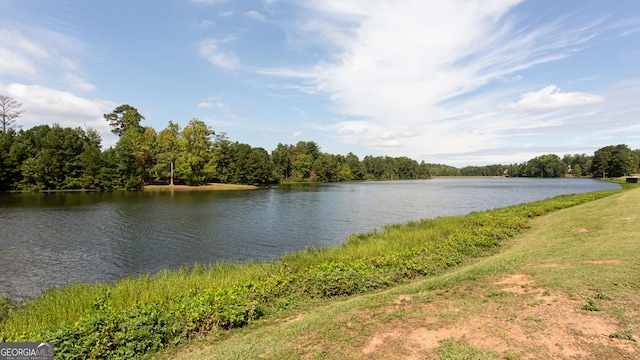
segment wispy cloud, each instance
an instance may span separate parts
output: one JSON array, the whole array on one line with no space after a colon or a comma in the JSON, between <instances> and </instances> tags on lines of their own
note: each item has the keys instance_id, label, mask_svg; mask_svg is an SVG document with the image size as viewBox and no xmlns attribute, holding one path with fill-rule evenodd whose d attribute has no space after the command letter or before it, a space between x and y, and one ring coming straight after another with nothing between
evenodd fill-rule
<instances>
[{"instance_id":1,"label":"wispy cloud","mask_svg":"<svg viewBox=\"0 0 640 360\"><path fill-rule=\"evenodd\" d=\"M40 76L39 61L47 60L50 56L49 52L41 45L24 37L20 32L8 29L0 29L0 73L16 76L23 79L34 80Z\"/></svg>"},{"instance_id":2,"label":"wispy cloud","mask_svg":"<svg viewBox=\"0 0 640 360\"><path fill-rule=\"evenodd\" d=\"M228 0L191 0L195 3L198 3L207 5L211 5L220 4L225 2Z\"/></svg>"},{"instance_id":3,"label":"wispy cloud","mask_svg":"<svg viewBox=\"0 0 640 360\"><path fill-rule=\"evenodd\" d=\"M325 94L335 103L337 111L347 118L324 127L344 142L358 142L372 148L397 149L397 154L414 154L465 153L493 148L510 141L505 134L527 128L545 129L561 125L564 118L552 119L545 115L553 111L597 104L606 100L600 95L577 91L561 92L554 84L540 89L540 85L527 85L521 73L537 66L568 58L590 46L604 21L600 18L574 28L566 24L566 19L553 19L546 23L524 24L524 16L511 14L521 0L469 1L437 1L409 0L397 3L381 0L363 1L349 0L321 0L298 3L302 11L288 30L292 37L302 38L331 51L331 55L306 68L259 69L262 74L296 79L306 86L311 82L317 92Z\"/></svg>"},{"instance_id":4,"label":"wispy cloud","mask_svg":"<svg viewBox=\"0 0 640 360\"><path fill-rule=\"evenodd\" d=\"M245 11L244 15L255 20L262 21L266 21L266 20L265 16L261 13L257 11L253 10L250 11L246 12Z\"/></svg>"},{"instance_id":5,"label":"wispy cloud","mask_svg":"<svg viewBox=\"0 0 640 360\"><path fill-rule=\"evenodd\" d=\"M198 103L197 108L205 109L214 108L223 110L226 109L225 105L219 102L205 101Z\"/></svg>"},{"instance_id":6,"label":"wispy cloud","mask_svg":"<svg viewBox=\"0 0 640 360\"><path fill-rule=\"evenodd\" d=\"M83 51L83 45L81 41L67 35L52 31L39 29L35 28L25 28L27 35L22 31L11 28L0 28L0 74L8 75L18 80L40 81L46 78L49 73L65 73L64 80L74 86L78 86L86 91L90 85L86 81L82 85L79 78L71 79L67 74L71 71L78 70L79 66L71 57Z\"/></svg>"},{"instance_id":7,"label":"wispy cloud","mask_svg":"<svg viewBox=\"0 0 640 360\"><path fill-rule=\"evenodd\" d=\"M64 76L65 81L69 84L72 88L84 91L93 91L97 88L95 86L84 79L77 76L71 73L67 72Z\"/></svg>"},{"instance_id":8,"label":"wispy cloud","mask_svg":"<svg viewBox=\"0 0 640 360\"><path fill-rule=\"evenodd\" d=\"M202 20L199 24L200 27L208 27L213 26L215 25L215 21L211 20Z\"/></svg>"},{"instance_id":9,"label":"wispy cloud","mask_svg":"<svg viewBox=\"0 0 640 360\"><path fill-rule=\"evenodd\" d=\"M201 41L198 45L199 55L215 66L225 70L235 70L241 67L241 63L237 56L231 52L221 50L219 45L223 43L235 40L234 38L221 39L223 40L215 39L208 39Z\"/></svg>"}]
</instances>

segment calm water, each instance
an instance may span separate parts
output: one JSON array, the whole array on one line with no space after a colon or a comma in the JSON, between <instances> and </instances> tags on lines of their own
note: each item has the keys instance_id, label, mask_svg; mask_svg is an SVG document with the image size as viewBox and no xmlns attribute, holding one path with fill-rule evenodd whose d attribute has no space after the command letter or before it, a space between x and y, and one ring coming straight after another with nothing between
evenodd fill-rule
<instances>
[{"instance_id":1,"label":"calm water","mask_svg":"<svg viewBox=\"0 0 640 360\"><path fill-rule=\"evenodd\" d=\"M381 229L383 225L448 215L455 215L533 201L561 194L616 189L617 185L589 179L473 178L469 179L436 179L432 180L326 184L280 187L247 191L176 192L0 194L0 290L29 297L47 287L78 281L112 280L124 276L182 267L198 262L206 264L222 260L245 261L249 259L266 260L309 247L341 244L351 234Z\"/></svg>"}]
</instances>

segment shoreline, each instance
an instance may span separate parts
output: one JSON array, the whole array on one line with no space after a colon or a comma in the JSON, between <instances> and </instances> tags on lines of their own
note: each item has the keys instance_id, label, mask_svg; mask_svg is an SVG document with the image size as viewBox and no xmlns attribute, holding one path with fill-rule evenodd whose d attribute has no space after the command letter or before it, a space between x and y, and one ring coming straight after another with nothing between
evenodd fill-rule
<instances>
[{"instance_id":1,"label":"shoreline","mask_svg":"<svg viewBox=\"0 0 640 360\"><path fill-rule=\"evenodd\" d=\"M224 184L220 183L209 183L209 184L197 186L181 185L149 185L141 187L141 191L214 191L237 190L250 190L257 189L260 187L253 185Z\"/></svg>"}]
</instances>

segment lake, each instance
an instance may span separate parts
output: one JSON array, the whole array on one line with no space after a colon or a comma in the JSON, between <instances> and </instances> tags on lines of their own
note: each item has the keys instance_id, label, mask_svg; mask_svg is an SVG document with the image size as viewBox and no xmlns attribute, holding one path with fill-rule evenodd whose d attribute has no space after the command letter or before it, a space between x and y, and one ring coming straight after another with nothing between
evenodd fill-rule
<instances>
[{"instance_id":1,"label":"lake","mask_svg":"<svg viewBox=\"0 0 640 360\"><path fill-rule=\"evenodd\" d=\"M195 263L207 264L220 261L271 260L287 253L320 246L341 244L352 234L381 230L384 225L449 215L458 215L538 200L562 194L618 189L619 185L591 179L469 178L439 178L427 180L292 185L244 191L151 192L72 192L56 193L0 194L0 291L27 297L37 294L45 288L80 281L114 280L121 277L189 266Z\"/></svg>"}]
</instances>

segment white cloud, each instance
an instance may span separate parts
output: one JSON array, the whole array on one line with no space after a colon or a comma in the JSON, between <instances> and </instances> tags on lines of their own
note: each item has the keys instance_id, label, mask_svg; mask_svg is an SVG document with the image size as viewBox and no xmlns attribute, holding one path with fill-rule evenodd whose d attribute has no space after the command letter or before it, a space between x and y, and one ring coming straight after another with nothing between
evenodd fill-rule
<instances>
[{"instance_id":1,"label":"white cloud","mask_svg":"<svg viewBox=\"0 0 640 360\"><path fill-rule=\"evenodd\" d=\"M204 102L200 102L197 106L199 108L214 108L221 109L221 110L225 109L225 105L219 102L203 101Z\"/></svg>"},{"instance_id":2,"label":"white cloud","mask_svg":"<svg viewBox=\"0 0 640 360\"><path fill-rule=\"evenodd\" d=\"M0 29L0 46L15 49L21 53L29 55L31 57L39 59L46 59L50 57L49 52L45 48L45 47L24 37L19 31L3 28L5 29Z\"/></svg>"},{"instance_id":3,"label":"white cloud","mask_svg":"<svg viewBox=\"0 0 640 360\"><path fill-rule=\"evenodd\" d=\"M208 27L213 26L215 25L215 21L211 20L202 20L199 25L202 27Z\"/></svg>"},{"instance_id":4,"label":"white cloud","mask_svg":"<svg viewBox=\"0 0 640 360\"><path fill-rule=\"evenodd\" d=\"M6 29L0 29L0 73L16 76L20 78L31 80L37 79L40 74L38 62L46 60L50 58L49 52L41 45L25 38L20 32L4 28Z\"/></svg>"},{"instance_id":5,"label":"white cloud","mask_svg":"<svg viewBox=\"0 0 640 360\"><path fill-rule=\"evenodd\" d=\"M297 138L301 136L304 133L300 131L297 131L292 134L293 138Z\"/></svg>"},{"instance_id":6,"label":"white cloud","mask_svg":"<svg viewBox=\"0 0 640 360\"><path fill-rule=\"evenodd\" d=\"M580 92L561 92L557 86L553 85L549 85L536 92L528 92L522 95L518 102L511 103L507 106L512 109L523 111L542 112L550 112L569 107L599 103L605 100L602 96Z\"/></svg>"},{"instance_id":7,"label":"white cloud","mask_svg":"<svg viewBox=\"0 0 640 360\"><path fill-rule=\"evenodd\" d=\"M232 53L223 51L219 49L219 44L234 40L232 39L226 39L222 40L212 39L207 39L199 43L199 54L205 59L215 66L225 70L237 70L241 65L239 59Z\"/></svg>"},{"instance_id":8,"label":"white cloud","mask_svg":"<svg viewBox=\"0 0 640 360\"><path fill-rule=\"evenodd\" d=\"M604 26L600 18L571 29L563 19L525 24L525 17L511 13L522 0L457 0L441 1L405 0L401 4L384 0L313 0L301 3L287 0L287 5L298 5L302 11L287 30L294 42L322 47L330 53L312 66L305 68L259 69L260 74L290 78L302 89L312 84L317 92L327 95L336 105L335 109L345 120L324 127L343 143L357 143L392 154L463 154L495 148L511 143L514 132L526 137L563 126L568 118L548 118L549 111L603 102L604 97L583 92L562 92L552 87L523 95L518 102L510 103L521 95L525 79L524 72L538 65L569 58L593 42L598 26Z\"/></svg>"},{"instance_id":9,"label":"white cloud","mask_svg":"<svg viewBox=\"0 0 640 360\"><path fill-rule=\"evenodd\" d=\"M6 85L0 84L0 93L8 95L23 104L22 109L26 111L16 123L24 128L29 128L37 125L57 123L64 127L91 127L99 131L103 138L103 145L108 146L116 142L111 135L108 123L103 119L103 114L111 112L118 104L108 100L83 98L70 93L36 85L27 85L16 83Z\"/></svg>"},{"instance_id":10,"label":"white cloud","mask_svg":"<svg viewBox=\"0 0 640 360\"><path fill-rule=\"evenodd\" d=\"M223 3L227 1L228 0L192 0L194 3L198 3L208 5L214 5Z\"/></svg>"},{"instance_id":11,"label":"white cloud","mask_svg":"<svg viewBox=\"0 0 640 360\"><path fill-rule=\"evenodd\" d=\"M19 77L19 78L32 80L37 78L39 73L36 65L26 57L12 50L0 48L0 74L10 75Z\"/></svg>"},{"instance_id":12,"label":"white cloud","mask_svg":"<svg viewBox=\"0 0 640 360\"><path fill-rule=\"evenodd\" d=\"M73 74L67 72L64 77L65 81L71 86L76 89L84 91L93 91L96 89L95 85L94 85L79 77Z\"/></svg>"},{"instance_id":13,"label":"white cloud","mask_svg":"<svg viewBox=\"0 0 640 360\"><path fill-rule=\"evenodd\" d=\"M5 75L4 78L11 77L13 81L27 80L40 82L50 80L56 81L60 79L51 79L52 74L64 74L62 78L67 84L79 90L88 91L93 91L96 87L85 80L70 73L69 70L78 70L80 65L67 54L74 55L83 51L83 42L70 36L53 31L32 27L19 30L4 28L0 28L0 75Z\"/></svg>"},{"instance_id":14,"label":"white cloud","mask_svg":"<svg viewBox=\"0 0 640 360\"><path fill-rule=\"evenodd\" d=\"M253 10L250 11L246 12L245 11L244 15L256 20L263 21L267 20L266 19L265 16L261 13L257 11Z\"/></svg>"}]
</instances>

